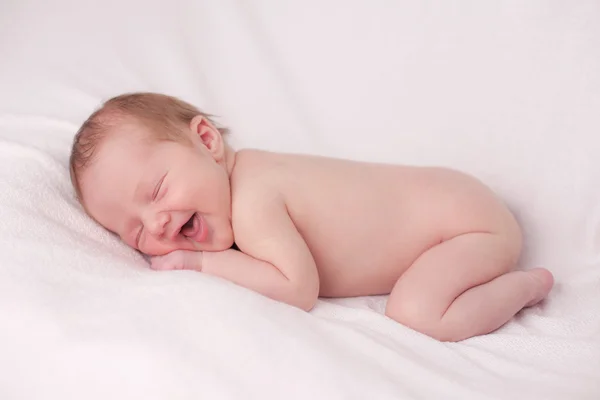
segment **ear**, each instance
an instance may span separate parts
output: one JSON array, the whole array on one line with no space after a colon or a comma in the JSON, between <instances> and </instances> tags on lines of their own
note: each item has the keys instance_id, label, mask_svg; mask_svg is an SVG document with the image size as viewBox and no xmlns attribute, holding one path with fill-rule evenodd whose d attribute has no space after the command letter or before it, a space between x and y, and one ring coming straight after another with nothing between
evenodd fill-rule
<instances>
[{"instance_id":1,"label":"ear","mask_svg":"<svg viewBox=\"0 0 600 400\"><path fill-rule=\"evenodd\" d=\"M225 146L221 134L215 126L205 117L201 115L197 115L190 121L190 130L199 138L201 143L205 146L214 159L218 162L223 159L225 152Z\"/></svg>"}]
</instances>

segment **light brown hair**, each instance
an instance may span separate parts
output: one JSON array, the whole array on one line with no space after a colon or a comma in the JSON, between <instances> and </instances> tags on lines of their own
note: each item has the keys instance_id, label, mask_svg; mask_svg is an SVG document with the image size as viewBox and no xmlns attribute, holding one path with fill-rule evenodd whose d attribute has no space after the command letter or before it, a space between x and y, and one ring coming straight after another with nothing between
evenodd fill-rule
<instances>
[{"instance_id":1,"label":"light brown hair","mask_svg":"<svg viewBox=\"0 0 600 400\"><path fill-rule=\"evenodd\" d=\"M96 149L101 142L114 127L125 122L133 121L145 125L152 133L152 139L178 141L189 144L189 138L183 134L183 128L188 127L194 116L201 115L214 124L223 136L230 132L227 128L216 126L212 120L210 115L203 112L193 105L175 97L157 93L145 92L123 94L112 98L105 102L87 118L74 137L69 163L71 180L79 200L81 200L81 194L79 178L82 172L93 161Z\"/></svg>"}]
</instances>

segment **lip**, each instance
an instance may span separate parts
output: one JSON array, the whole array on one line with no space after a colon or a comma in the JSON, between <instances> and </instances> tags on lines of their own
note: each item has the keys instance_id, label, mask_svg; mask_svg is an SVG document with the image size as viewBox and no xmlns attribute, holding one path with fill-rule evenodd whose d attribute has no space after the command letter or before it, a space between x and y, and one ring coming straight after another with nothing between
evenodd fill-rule
<instances>
[{"instance_id":1,"label":"lip","mask_svg":"<svg viewBox=\"0 0 600 400\"><path fill-rule=\"evenodd\" d=\"M193 240L199 243L204 242L208 235L208 230L205 222L202 216L197 213L194 215L193 226L193 235L189 237Z\"/></svg>"},{"instance_id":2,"label":"lip","mask_svg":"<svg viewBox=\"0 0 600 400\"><path fill-rule=\"evenodd\" d=\"M209 233L208 227L202 215L196 212L193 212L180 222L181 224L178 229L174 233L174 237L175 237L181 234L185 239L193 241L199 243L206 241ZM185 233L182 232L184 226L190 219L192 217L192 226L185 228Z\"/></svg>"}]
</instances>

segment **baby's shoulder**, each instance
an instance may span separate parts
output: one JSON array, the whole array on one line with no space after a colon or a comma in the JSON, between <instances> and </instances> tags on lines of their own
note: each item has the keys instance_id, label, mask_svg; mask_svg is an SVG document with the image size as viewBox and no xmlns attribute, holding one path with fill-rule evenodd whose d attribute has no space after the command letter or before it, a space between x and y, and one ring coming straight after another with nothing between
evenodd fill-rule
<instances>
[{"instance_id":1,"label":"baby's shoulder","mask_svg":"<svg viewBox=\"0 0 600 400\"><path fill-rule=\"evenodd\" d=\"M234 167L231 174L232 196L234 191L247 190L266 189L263 185L268 184L273 185L282 172L282 163L279 154L266 151L249 149L237 151Z\"/></svg>"},{"instance_id":2,"label":"baby's shoulder","mask_svg":"<svg viewBox=\"0 0 600 400\"><path fill-rule=\"evenodd\" d=\"M268 170L277 163L277 159L280 158L280 154L263 150L251 149L244 149L236 152L234 169L233 174L239 176L245 176L249 172L258 172L262 170Z\"/></svg>"},{"instance_id":3,"label":"baby's shoulder","mask_svg":"<svg viewBox=\"0 0 600 400\"><path fill-rule=\"evenodd\" d=\"M257 223L256 219L269 215L275 214L277 210L285 210L285 188L283 184L285 174L282 162L278 154L256 150L244 150L236 153L236 161L231 175L232 221L235 234L244 236L244 232L250 232L252 227Z\"/></svg>"},{"instance_id":4,"label":"baby's shoulder","mask_svg":"<svg viewBox=\"0 0 600 400\"><path fill-rule=\"evenodd\" d=\"M232 207L247 209L253 206L261 206L261 203L266 202L276 196L282 189L282 184L285 174L282 161L277 153L273 153L259 150L241 150L236 153L236 158L233 170L230 178L232 202Z\"/></svg>"}]
</instances>

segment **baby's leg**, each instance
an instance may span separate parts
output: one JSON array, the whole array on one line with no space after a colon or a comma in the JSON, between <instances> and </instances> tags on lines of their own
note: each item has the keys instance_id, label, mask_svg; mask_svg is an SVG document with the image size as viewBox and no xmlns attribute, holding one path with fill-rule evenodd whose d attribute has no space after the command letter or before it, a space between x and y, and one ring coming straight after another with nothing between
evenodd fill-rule
<instances>
[{"instance_id":1,"label":"baby's leg","mask_svg":"<svg viewBox=\"0 0 600 400\"><path fill-rule=\"evenodd\" d=\"M553 284L553 278L549 271L542 269L510 272L514 267L519 252L520 244L510 237L488 233L468 233L453 238L433 247L421 255L399 279L390 295L386 309L386 315L411 328L442 341L457 341L491 332L503 325L524 307L537 303L547 295Z\"/></svg>"}]
</instances>

